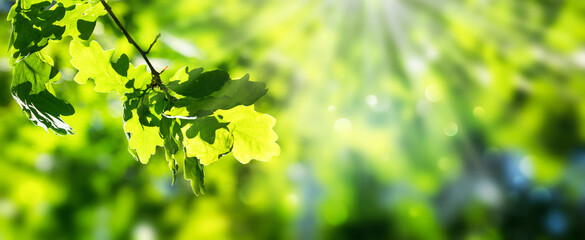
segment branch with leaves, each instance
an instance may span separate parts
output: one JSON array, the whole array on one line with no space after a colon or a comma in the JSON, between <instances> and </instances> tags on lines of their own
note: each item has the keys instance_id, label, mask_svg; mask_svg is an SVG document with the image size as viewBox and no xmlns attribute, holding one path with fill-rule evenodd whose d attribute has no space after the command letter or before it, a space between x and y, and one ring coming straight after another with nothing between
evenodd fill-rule
<instances>
[{"instance_id":1,"label":"branch with leaves","mask_svg":"<svg viewBox=\"0 0 585 240\"><path fill-rule=\"evenodd\" d=\"M254 160L267 161L280 154L276 133L272 129L276 122L273 117L255 111L253 105L258 99L267 93L266 84L249 81L248 74L239 79L231 79L229 74L220 70L208 71L198 68L183 67L168 79L163 79L146 56L160 37L160 33L146 51L142 50L119 20L105 0L58 0L52 5L50 0L17 0L7 16L12 23L12 28L9 46L11 56L10 63L13 68L12 94L28 118L35 124L61 135L73 134L73 129L60 117L73 115L75 111L71 104L56 97L51 83L59 81L60 75L51 58L40 52L52 41L59 41L68 35L74 39L70 42L71 63L78 71L73 80L83 85L89 80L93 80L96 92L106 93L115 92L122 95L124 130L128 139L130 153L141 163L147 164L158 147L163 147L175 182L176 176L182 169L185 179L189 180L196 196L205 192L203 168L231 152L236 159L244 164ZM115 60L113 49L104 51L98 42L90 41L98 16L109 15L128 40L144 58L146 65L133 66L125 53Z\"/></svg>"}]
</instances>

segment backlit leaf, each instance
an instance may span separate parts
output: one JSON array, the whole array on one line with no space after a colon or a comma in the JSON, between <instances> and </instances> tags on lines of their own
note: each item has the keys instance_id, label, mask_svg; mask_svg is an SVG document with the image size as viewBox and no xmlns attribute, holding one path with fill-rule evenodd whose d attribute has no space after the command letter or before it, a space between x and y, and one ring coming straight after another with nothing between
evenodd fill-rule
<instances>
[{"instance_id":1,"label":"backlit leaf","mask_svg":"<svg viewBox=\"0 0 585 240\"><path fill-rule=\"evenodd\" d=\"M128 69L128 79L133 79L133 86L127 86L125 87L130 88L132 87L136 89L146 89L146 87L150 82L151 84L152 77L151 73L147 71L147 66L143 64L135 68L130 64L130 66Z\"/></svg>"},{"instance_id":2,"label":"backlit leaf","mask_svg":"<svg viewBox=\"0 0 585 240\"><path fill-rule=\"evenodd\" d=\"M204 72L202 68L195 69L190 71L188 67L184 67L178 71L171 79L168 85L169 88L180 95L195 98L202 98L210 95L214 92L220 90L225 83L230 80L229 75L225 72L219 70Z\"/></svg>"},{"instance_id":3,"label":"backlit leaf","mask_svg":"<svg viewBox=\"0 0 585 240\"><path fill-rule=\"evenodd\" d=\"M212 116L193 120L183 120L181 121L187 124L182 128L185 138L183 142L185 147L186 155L189 157L195 157L199 159L201 164L208 165L218 160L222 156L230 152L233 144L233 138L228 129L228 123L224 122L219 122L215 116Z\"/></svg>"},{"instance_id":4,"label":"backlit leaf","mask_svg":"<svg viewBox=\"0 0 585 240\"><path fill-rule=\"evenodd\" d=\"M72 41L70 45L70 52L72 56L71 62L79 71L73 80L81 84L86 83L88 79L92 79L96 83L95 91L104 93L113 91L121 94L128 92L128 88L125 86L129 79L135 79L135 86L145 87L146 76L150 76L145 67L141 66L135 68L130 64L126 55L122 55L119 59L114 62L113 59L114 50L110 50L104 51L100 45L95 41L90 42L89 47L78 41Z\"/></svg>"},{"instance_id":5,"label":"backlit leaf","mask_svg":"<svg viewBox=\"0 0 585 240\"><path fill-rule=\"evenodd\" d=\"M46 129L51 129L59 134L73 134L72 128L61 119L60 115L67 116L74 114L74 108L67 102L57 98L47 88L51 82L57 81L60 77L59 72L52 65L52 61L49 57L43 56L38 52L28 56L16 64L13 71L13 78L11 91L14 98L22 108L25 113L33 123Z\"/></svg>"},{"instance_id":6,"label":"backlit leaf","mask_svg":"<svg viewBox=\"0 0 585 240\"><path fill-rule=\"evenodd\" d=\"M178 169L178 165L176 161L175 156L179 149L180 140L182 135L179 124L177 123L175 119L165 118L163 117L160 122L159 130L160 134L164 141L165 155L168 162L169 169L170 169L173 175L172 185L175 182Z\"/></svg>"},{"instance_id":7,"label":"backlit leaf","mask_svg":"<svg viewBox=\"0 0 585 240\"><path fill-rule=\"evenodd\" d=\"M66 10L61 3L50 9L45 9L52 3L49 1L19 1L14 5L9 14L8 19L12 21L13 26L9 43L9 47L11 50L11 65L30 54L41 50L47 45L50 39L61 39L65 30L65 26L61 26L55 23L64 18Z\"/></svg>"},{"instance_id":8,"label":"backlit leaf","mask_svg":"<svg viewBox=\"0 0 585 240\"><path fill-rule=\"evenodd\" d=\"M195 195L197 196L201 195L205 193L203 165L199 163L198 158L185 157L184 164L184 177L186 180L190 180L190 184Z\"/></svg>"},{"instance_id":9,"label":"backlit leaf","mask_svg":"<svg viewBox=\"0 0 585 240\"><path fill-rule=\"evenodd\" d=\"M278 136L272 129L276 122L274 118L269 115L256 112L253 106L238 106L228 110L218 110L214 115L221 116L223 121L229 122L228 127L233 136L233 155L240 162L245 164L254 159L262 161L270 161L272 157L280 155L280 148L276 142Z\"/></svg>"},{"instance_id":10,"label":"backlit leaf","mask_svg":"<svg viewBox=\"0 0 585 240\"><path fill-rule=\"evenodd\" d=\"M131 152L137 160L144 164L148 163L151 155L155 154L156 150L156 146L163 146L163 140L160 135L158 127L142 126L138 118L139 117L132 117L124 123L124 130L127 134L128 139L129 143L129 148L135 150ZM132 110L133 116L137 116L136 110Z\"/></svg>"},{"instance_id":11,"label":"backlit leaf","mask_svg":"<svg viewBox=\"0 0 585 240\"><path fill-rule=\"evenodd\" d=\"M91 35L95 27L97 18L100 16L107 14L103 6L99 1L77 0L71 1L59 1L65 5L66 12L62 20L58 21L57 24L66 27L63 35L65 36L69 35L76 39L88 40Z\"/></svg>"},{"instance_id":12,"label":"backlit leaf","mask_svg":"<svg viewBox=\"0 0 585 240\"><path fill-rule=\"evenodd\" d=\"M211 95L199 98L191 97L187 97L178 99L172 108L164 114L172 117L183 118L194 118L207 116L219 109L227 110L239 105L251 105L261 97L266 94L267 91L265 83L253 82L249 81L249 75L246 74L245 76L238 80L230 80L224 83L220 89L212 93ZM187 92L186 89L181 88L183 92ZM187 83L182 83L183 86L187 86Z\"/></svg>"},{"instance_id":13,"label":"backlit leaf","mask_svg":"<svg viewBox=\"0 0 585 240\"><path fill-rule=\"evenodd\" d=\"M93 79L96 85L94 91L105 92L115 91L120 93L125 91L125 79L117 73L111 65L111 59L115 51L113 50L104 51L96 41L92 41L87 47L80 42L76 41L72 41L70 45L70 52L72 56L71 64L79 70L74 79L77 82L84 85L88 79Z\"/></svg>"}]
</instances>

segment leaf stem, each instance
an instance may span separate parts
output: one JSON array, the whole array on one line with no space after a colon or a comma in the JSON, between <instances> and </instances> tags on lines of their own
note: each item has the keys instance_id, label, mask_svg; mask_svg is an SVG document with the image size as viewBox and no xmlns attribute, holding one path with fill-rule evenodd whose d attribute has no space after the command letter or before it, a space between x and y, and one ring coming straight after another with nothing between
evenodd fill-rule
<instances>
[{"instance_id":1,"label":"leaf stem","mask_svg":"<svg viewBox=\"0 0 585 240\"><path fill-rule=\"evenodd\" d=\"M100 1L109 15L114 21L119 28L123 33L127 39L129 43L130 43L137 49L144 59L146 63L150 69L153 76L153 85L162 85L162 83L160 79L160 74L153 66L149 60L146 56L147 52L143 51L134 40L113 12L111 8L106 2L105 0L100 0ZM156 38L155 41L156 43Z\"/></svg>"}]
</instances>

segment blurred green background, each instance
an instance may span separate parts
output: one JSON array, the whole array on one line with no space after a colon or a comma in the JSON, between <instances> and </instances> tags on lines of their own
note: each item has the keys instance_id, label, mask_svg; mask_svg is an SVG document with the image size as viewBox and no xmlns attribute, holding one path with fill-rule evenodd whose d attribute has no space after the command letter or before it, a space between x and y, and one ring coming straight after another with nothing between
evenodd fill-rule
<instances>
[{"instance_id":1,"label":"blurred green background","mask_svg":"<svg viewBox=\"0 0 585 240\"><path fill-rule=\"evenodd\" d=\"M268 83L269 93L256 104L256 109L274 116L282 154L269 163L255 162L242 166L229 155L205 169L207 194L195 198L187 182L181 179L174 185L162 152L146 166L136 162L128 152L122 125L122 108L118 95L94 93L93 84L79 85L72 81L75 71L69 62L68 39L50 45L43 53L52 56L62 73L62 81L55 85L57 96L72 102L77 114L64 118L77 133L63 138L30 123L10 96L11 70L6 51L0 51L0 239L564 239L577 239L585 237L585 124L585 72L585 0L306 0L286 1L270 0L127 0L110 2L114 10L140 45L146 47L159 32L163 35L150 54L158 70L169 65L168 75L183 66L226 69L235 79L249 72L252 80ZM104 46L132 56L135 65L143 62L107 16L100 19L93 37ZM11 24L0 20L0 46L6 46ZM1 0L0 18L4 19L13 1Z\"/></svg>"}]
</instances>

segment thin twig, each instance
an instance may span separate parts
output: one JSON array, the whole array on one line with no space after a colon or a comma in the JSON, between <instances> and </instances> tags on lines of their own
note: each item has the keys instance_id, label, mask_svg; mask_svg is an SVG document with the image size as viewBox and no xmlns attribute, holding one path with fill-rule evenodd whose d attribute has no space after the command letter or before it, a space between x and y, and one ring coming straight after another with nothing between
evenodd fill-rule
<instances>
[{"instance_id":1,"label":"thin twig","mask_svg":"<svg viewBox=\"0 0 585 240\"><path fill-rule=\"evenodd\" d=\"M149 54L152 48L160 37L161 37L161 36L160 32L156 37L155 39L149 47L147 51L144 53ZM162 74L162 71L161 72Z\"/></svg>"},{"instance_id":2,"label":"thin twig","mask_svg":"<svg viewBox=\"0 0 585 240\"><path fill-rule=\"evenodd\" d=\"M151 71L151 74L153 74L153 84L158 85L162 85L160 81L160 74L153 66L147 57L145 52L141 49L121 23L116 16L112 11L110 6L107 4L105 0L100 0L100 1L109 15L114 21L123 33L127 39L129 43L130 43L137 49L144 59Z\"/></svg>"}]
</instances>

